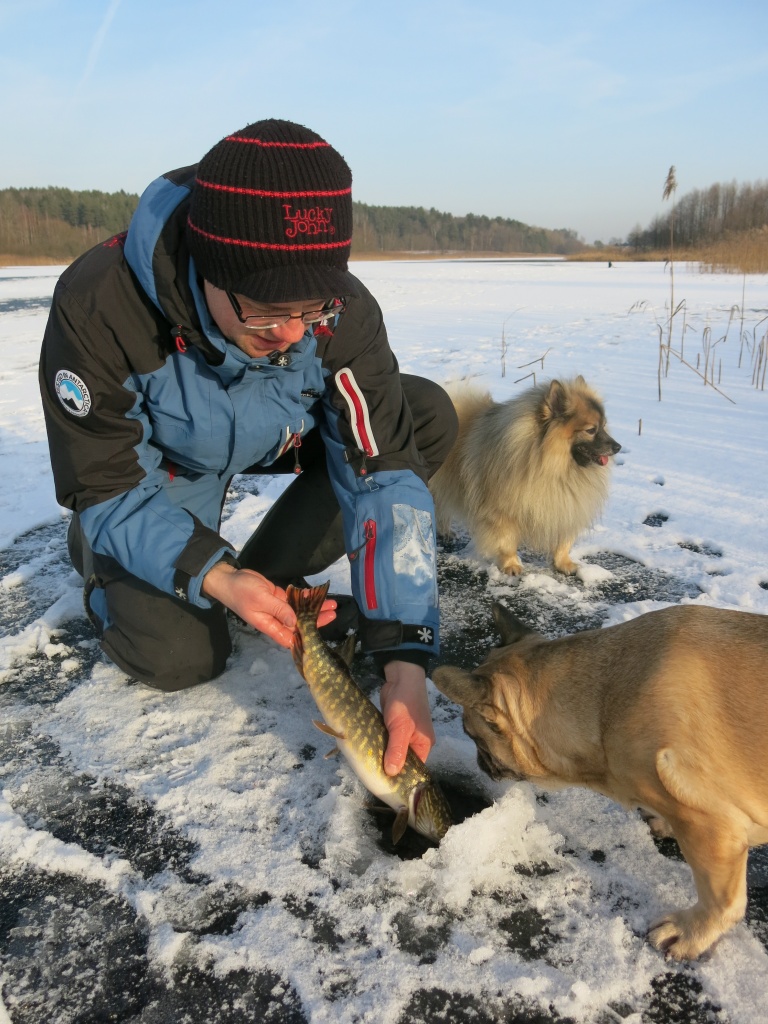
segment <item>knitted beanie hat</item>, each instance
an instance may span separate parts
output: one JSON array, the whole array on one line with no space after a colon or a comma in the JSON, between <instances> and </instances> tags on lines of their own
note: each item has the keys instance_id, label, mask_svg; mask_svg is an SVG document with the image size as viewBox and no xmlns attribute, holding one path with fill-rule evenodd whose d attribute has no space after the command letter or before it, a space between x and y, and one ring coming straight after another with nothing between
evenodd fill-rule
<instances>
[{"instance_id":1,"label":"knitted beanie hat","mask_svg":"<svg viewBox=\"0 0 768 1024\"><path fill-rule=\"evenodd\" d=\"M273 119L256 122L226 137L209 151L198 165L187 222L187 240L197 269L212 285L264 303L284 303L312 298L327 299L357 294L355 279L347 270L352 228L351 172L343 157L317 134L294 122Z\"/></svg>"}]
</instances>

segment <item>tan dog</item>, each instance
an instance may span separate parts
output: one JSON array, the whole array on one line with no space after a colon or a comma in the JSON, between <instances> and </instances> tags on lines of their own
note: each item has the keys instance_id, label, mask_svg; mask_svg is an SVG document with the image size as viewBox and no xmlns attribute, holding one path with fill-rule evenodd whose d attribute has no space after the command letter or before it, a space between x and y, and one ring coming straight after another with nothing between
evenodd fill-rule
<instances>
[{"instance_id":1,"label":"tan dog","mask_svg":"<svg viewBox=\"0 0 768 1024\"><path fill-rule=\"evenodd\" d=\"M512 575L523 572L517 549L521 544L550 556L557 570L572 575L579 569L570 556L570 549L578 534L593 524L604 504L608 491L610 458L622 447L607 433L603 404L580 375L573 380L554 380L533 386L507 402L495 403L489 394L466 388L451 391L460 424L457 439L446 461L429 482L435 502L439 534L450 535L453 518L465 523L480 555L495 561L501 570Z\"/></svg>"},{"instance_id":2,"label":"tan dog","mask_svg":"<svg viewBox=\"0 0 768 1024\"><path fill-rule=\"evenodd\" d=\"M691 908L669 912L649 928L650 942L676 960L699 957L744 916L746 904L746 868L748 848L768 842L768 616L703 607L673 606L627 622L550 641L525 627L498 603L492 611L504 645L492 651L473 673L442 665L431 676L439 690L464 708L464 729L477 745L479 766L494 779L528 779L544 787L579 785L593 789L628 807L648 811L654 832L674 836L693 873L699 901Z\"/></svg>"}]
</instances>

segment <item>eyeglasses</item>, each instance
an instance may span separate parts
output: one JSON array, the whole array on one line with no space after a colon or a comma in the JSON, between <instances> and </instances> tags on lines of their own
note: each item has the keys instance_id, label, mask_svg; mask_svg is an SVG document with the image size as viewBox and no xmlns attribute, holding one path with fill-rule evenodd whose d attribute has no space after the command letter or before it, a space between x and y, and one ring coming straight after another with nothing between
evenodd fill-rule
<instances>
[{"instance_id":1,"label":"eyeglasses","mask_svg":"<svg viewBox=\"0 0 768 1024\"><path fill-rule=\"evenodd\" d=\"M268 330L283 326L293 319L300 319L304 325L323 323L344 312L346 308L346 300L338 298L334 299L322 309L309 311L293 314L251 314L245 315L235 295L229 291L225 291L239 322L248 329L257 330Z\"/></svg>"}]
</instances>

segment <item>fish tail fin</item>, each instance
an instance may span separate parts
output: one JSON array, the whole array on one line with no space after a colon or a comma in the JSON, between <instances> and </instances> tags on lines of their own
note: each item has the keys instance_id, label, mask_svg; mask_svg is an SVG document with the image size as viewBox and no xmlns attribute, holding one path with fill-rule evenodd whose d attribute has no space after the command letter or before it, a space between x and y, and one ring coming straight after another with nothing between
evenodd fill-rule
<instances>
[{"instance_id":1,"label":"fish tail fin","mask_svg":"<svg viewBox=\"0 0 768 1024\"><path fill-rule=\"evenodd\" d=\"M287 602L297 615L310 615L315 622L326 597L331 581L327 581L323 584L308 588L299 588L289 584L286 590Z\"/></svg>"},{"instance_id":2,"label":"fish tail fin","mask_svg":"<svg viewBox=\"0 0 768 1024\"><path fill-rule=\"evenodd\" d=\"M291 650L293 660L296 667L301 676L306 679L303 666L304 658L304 646L300 632L297 629L294 635Z\"/></svg>"}]
</instances>

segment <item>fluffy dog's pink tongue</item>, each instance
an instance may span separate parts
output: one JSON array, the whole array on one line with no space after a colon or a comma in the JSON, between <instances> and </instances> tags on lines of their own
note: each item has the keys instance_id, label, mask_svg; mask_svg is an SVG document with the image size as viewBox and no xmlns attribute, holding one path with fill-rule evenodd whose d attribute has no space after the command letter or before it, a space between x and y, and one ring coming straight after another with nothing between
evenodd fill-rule
<instances>
[{"instance_id":1,"label":"fluffy dog's pink tongue","mask_svg":"<svg viewBox=\"0 0 768 1024\"><path fill-rule=\"evenodd\" d=\"M601 466L604 466L608 464L609 460L608 456L604 455L600 456L599 455L598 461Z\"/></svg>"}]
</instances>

